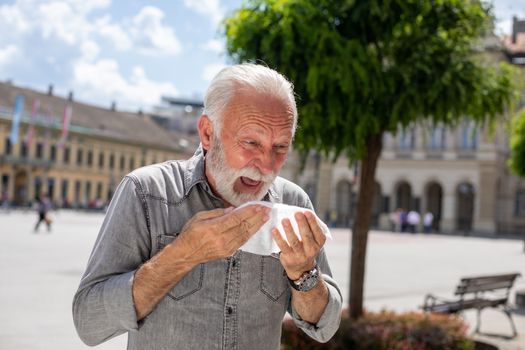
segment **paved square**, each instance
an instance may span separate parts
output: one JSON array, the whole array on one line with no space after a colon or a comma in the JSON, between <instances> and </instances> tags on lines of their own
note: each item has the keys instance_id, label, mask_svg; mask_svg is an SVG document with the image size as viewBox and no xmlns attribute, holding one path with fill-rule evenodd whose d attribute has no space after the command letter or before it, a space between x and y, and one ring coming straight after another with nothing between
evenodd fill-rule
<instances>
[{"instance_id":1,"label":"paved square","mask_svg":"<svg viewBox=\"0 0 525 350\"><path fill-rule=\"evenodd\" d=\"M0 316L0 349L60 350L87 349L77 336L72 322L71 303L103 218L102 214L62 211L53 213L54 221L52 232L48 234L42 225L38 234L31 232L38 216L32 211L13 211L8 214L0 211L0 298L2 305ZM525 288L525 255L522 242L517 240L473 238L418 234L414 235L384 232L371 232L368 249L365 294L365 305L369 310L391 309L400 311L417 309L427 291L450 298L456 284L461 276L519 271L524 276L516 282L516 287ZM350 237L349 230L336 229L332 231L334 239L328 242L326 248L334 275L342 287L345 300L348 294L349 248ZM500 311L487 310L482 313L482 331L504 335L510 334L510 324ZM511 342L501 337L488 337L489 341L498 342L502 349L525 349L525 310L516 310L514 317L520 336ZM96 349L119 350L126 349L126 336L121 336L101 345ZM464 317L471 323L475 320L475 313L467 312Z\"/></svg>"}]
</instances>

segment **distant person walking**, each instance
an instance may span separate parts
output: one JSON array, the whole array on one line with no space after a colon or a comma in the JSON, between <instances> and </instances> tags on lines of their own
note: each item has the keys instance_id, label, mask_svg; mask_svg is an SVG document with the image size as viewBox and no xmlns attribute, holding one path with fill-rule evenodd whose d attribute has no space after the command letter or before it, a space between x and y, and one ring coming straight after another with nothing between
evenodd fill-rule
<instances>
[{"instance_id":1,"label":"distant person walking","mask_svg":"<svg viewBox=\"0 0 525 350\"><path fill-rule=\"evenodd\" d=\"M391 231L396 232L401 231L401 217L402 209L399 208L390 214Z\"/></svg>"},{"instance_id":2,"label":"distant person walking","mask_svg":"<svg viewBox=\"0 0 525 350\"><path fill-rule=\"evenodd\" d=\"M434 217L433 213L429 211L425 213L423 220L424 229L424 233L430 233L432 230L432 228Z\"/></svg>"},{"instance_id":3,"label":"distant person walking","mask_svg":"<svg viewBox=\"0 0 525 350\"><path fill-rule=\"evenodd\" d=\"M35 226L34 231L36 234L38 231L39 227L42 222L45 222L47 227L47 231L51 233L51 224L52 222L49 216L49 212L51 209L51 202L47 196L43 193L39 196L38 203L37 211L38 215L38 221Z\"/></svg>"},{"instance_id":4,"label":"distant person walking","mask_svg":"<svg viewBox=\"0 0 525 350\"><path fill-rule=\"evenodd\" d=\"M417 228L418 228L421 218L420 214L416 211L414 210L412 210L408 213L407 218L408 223L410 231L410 232L415 233Z\"/></svg>"},{"instance_id":5,"label":"distant person walking","mask_svg":"<svg viewBox=\"0 0 525 350\"><path fill-rule=\"evenodd\" d=\"M408 228L408 212L403 209L401 209L399 216L400 216L400 220L401 232L406 232Z\"/></svg>"}]
</instances>

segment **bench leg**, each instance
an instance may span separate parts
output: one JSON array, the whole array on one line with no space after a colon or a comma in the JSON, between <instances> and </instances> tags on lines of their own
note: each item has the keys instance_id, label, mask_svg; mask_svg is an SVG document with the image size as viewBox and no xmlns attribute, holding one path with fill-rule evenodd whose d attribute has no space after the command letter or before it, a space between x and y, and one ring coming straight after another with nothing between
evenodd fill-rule
<instances>
[{"instance_id":1,"label":"bench leg","mask_svg":"<svg viewBox=\"0 0 525 350\"><path fill-rule=\"evenodd\" d=\"M480 308L478 308L477 311L477 321L475 331L475 333L479 333L480 329L481 319L481 313L482 309Z\"/></svg>"},{"instance_id":2,"label":"bench leg","mask_svg":"<svg viewBox=\"0 0 525 350\"><path fill-rule=\"evenodd\" d=\"M514 322L512 318L511 311L508 307L509 306L505 306L503 309L504 313L506 314L509 319L512 329L513 333L513 337L516 337L517 335L517 331Z\"/></svg>"}]
</instances>

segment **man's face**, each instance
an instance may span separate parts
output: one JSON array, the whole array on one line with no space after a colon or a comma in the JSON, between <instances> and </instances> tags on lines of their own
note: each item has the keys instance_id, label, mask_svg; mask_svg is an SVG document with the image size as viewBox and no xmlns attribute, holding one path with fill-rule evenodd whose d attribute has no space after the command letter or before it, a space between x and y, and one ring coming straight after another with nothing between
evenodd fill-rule
<instances>
[{"instance_id":1,"label":"man's face","mask_svg":"<svg viewBox=\"0 0 525 350\"><path fill-rule=\"evenodd\" d=\"M206 175L214 191L230 204L238 206L248 201L262 199L285 162L292 141L293 113L291 106L275 98L261 93L241 91L234 95L224 111L222 128L218 139L217 134L211 138L206 159Z\"/></svg>"}]
</instances>

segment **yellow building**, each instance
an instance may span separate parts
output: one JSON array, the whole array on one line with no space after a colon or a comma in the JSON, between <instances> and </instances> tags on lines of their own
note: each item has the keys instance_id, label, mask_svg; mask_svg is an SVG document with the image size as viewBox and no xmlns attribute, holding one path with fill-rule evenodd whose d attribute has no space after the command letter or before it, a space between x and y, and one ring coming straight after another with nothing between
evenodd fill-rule
<instances>
[{"instance_id":1,"label":"yellow building","mask_svg":"<svg viewBox=\"0 0 525 350\"><path fill-rule=\"evenodd\" d=\"M164 130L152 121L150 115L116 111L115 108L105 109L73 101L72 94L66 99L52 95L52 86L47 94L14 86L8 83L0 83L0 193L15 205L28 205L43 191L58 205L78 207L98 207L108 202L122 177L135 168L171 159L188 157L192 150L184 151L177 139L177 135ZM11 144L9 137L11 132L13 117L13 108L17 94L25 97L24 110L19 127L17 144ZM62 116L67 105L72 107L72 116L67 139L63 146L58 145L62 132ZM39 112L32 116L32 106L35 101L39 101ZM33 129L33 137L28 141L28 132L31 124Z\"/></svg>"}]
</instances>

